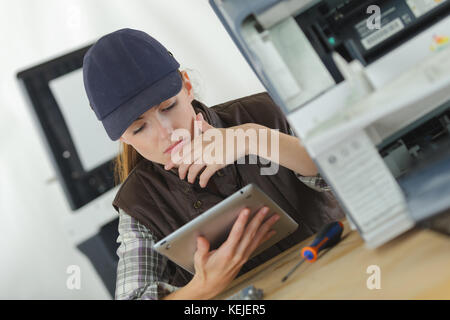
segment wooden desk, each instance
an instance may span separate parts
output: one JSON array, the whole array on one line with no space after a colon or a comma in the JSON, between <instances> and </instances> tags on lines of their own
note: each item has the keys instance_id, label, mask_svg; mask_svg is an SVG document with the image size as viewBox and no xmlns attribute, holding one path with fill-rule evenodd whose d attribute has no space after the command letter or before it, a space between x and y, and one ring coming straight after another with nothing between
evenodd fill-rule
<instances>
[{"instance_id":1,"label":"wooden desk","mask_svg":"<svg viewBox=\"0 0 450 320\"><path fill-rule=\"evenodd\" d=\"M234 280L226 290L215 299L224 299L249 285L253 285L257 288L264 290L264 299L273 300L284 299L288 300L301 299L450 299L450 237L428 230L413 229L377 249L367 249L357 231L350 230L348 222L344 220L344 229L342 241L330 250L321 252L317 261L313 263L305 262L282 284L281 280L300 259L300 248L311 243L313 236L286 251L254 269ZM366 283L371 274L366 272L369 265L379 265L381 273L381 289L368 289Z\"/></svg>"}]
</instances>

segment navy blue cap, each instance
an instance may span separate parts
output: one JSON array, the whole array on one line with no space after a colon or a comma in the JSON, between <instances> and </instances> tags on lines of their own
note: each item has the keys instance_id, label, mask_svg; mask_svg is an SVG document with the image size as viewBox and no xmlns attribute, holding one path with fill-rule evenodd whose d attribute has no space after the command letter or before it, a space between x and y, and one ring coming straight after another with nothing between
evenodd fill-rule
<instances>
[{"instance_id":1,"label":"navy blue cap","mask_svg":"<svg viewBox=\"0 0 450 320\"><path fill-rule=\"evenodd\" d=\"M97 117L102 123L110 139L115 142L138 117L149 109L174 96L179 93L182 87L182 80L178 72L179 64L163 45L144 32L131 29L121 29L106 35L99 39L85 54L83 64L83 81L90 105Z\"/></svg>"}]
</instances>

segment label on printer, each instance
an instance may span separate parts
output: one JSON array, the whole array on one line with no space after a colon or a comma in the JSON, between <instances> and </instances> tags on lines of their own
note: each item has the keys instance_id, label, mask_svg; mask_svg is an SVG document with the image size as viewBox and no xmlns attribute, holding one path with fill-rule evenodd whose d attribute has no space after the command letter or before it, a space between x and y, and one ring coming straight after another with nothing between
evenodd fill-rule
<instances>
[{"instance_id":1,"label":"label on printer","mask_svg":"<svg viewBox=\"0 0 450 320\"><path fill-rule=\"evenodd\" d=\"M382 6L381 8L380 29L369 29L367 25L367 19L362 20L354 26L357 33L360 38L360 41L364 49L368 50L388 39L402 30L414 19L413 15L404 2L397 2L388 6Z\"/></svg>"},{"instance_id":2,"label":"label on printer","mask_svg":"<svg viewBox=\"0 0 450 320\"><path fill-rule=\"evenodd\" d=\"M385 25L380 29L360 41L366 50L367 50L373 47L387 39L398 32L404 28L404 24L403 24L401 19L399 17Z\"/></svg>"},{"instance_id":3,"label":"label on printer","mask_svg":"<svg viewBox=\"0 0 450 320\"><path fill-rule=\"evenodd\" d=\"M358 23L354 24L352 33L356 40L363 50L368 51L409 28L419 22L421 18L444 3L448 3L450 0L399 0L397 1L388 1L380 3L379 7L381 16L380 19L380 26L377 28L371 28L369 19L372 15L367 14L364 19L359 20Z\"/></svg>"}]
</instances>

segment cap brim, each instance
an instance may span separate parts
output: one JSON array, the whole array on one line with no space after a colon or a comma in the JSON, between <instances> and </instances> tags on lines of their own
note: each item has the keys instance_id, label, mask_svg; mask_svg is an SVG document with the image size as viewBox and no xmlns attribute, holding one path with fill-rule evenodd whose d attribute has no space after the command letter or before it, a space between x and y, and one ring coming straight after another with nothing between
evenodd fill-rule
<instances>
[{"instance_id":1,"label":"cap brim","mask_svg":"<svg viewBox=\"0 0 450 320\"><path fill-rule=\"evenodd\" d=\"M112 112L101 121L110 139L114 141L118 140L132 123L142 114L152 107L158 105L162 102L178 94L182 87L182 79L177 69L142 91Z\"/></svg>"}]
</instances>

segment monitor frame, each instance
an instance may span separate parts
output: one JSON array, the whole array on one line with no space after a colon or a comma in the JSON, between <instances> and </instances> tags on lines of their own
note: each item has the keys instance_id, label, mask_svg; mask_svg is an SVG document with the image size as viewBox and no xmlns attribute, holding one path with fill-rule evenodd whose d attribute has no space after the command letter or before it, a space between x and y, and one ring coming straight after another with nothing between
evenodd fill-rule
<instances>
[{"instance_id":1,"label":"monitor frame","mask_svg":"<svg viewBox=\"0 0 450 320\"><path fill-rule=\"evenodd\" d=\"M73 212L94 200L115 187L114 174L114 158L88 171L84 169L68 127L64 119L63 114L49 85L50 81L82 68L84 56L92 44L18 72L16 76L29 105L44 144L49 155L70 207Z\"/></svg>"}]
</instances>

